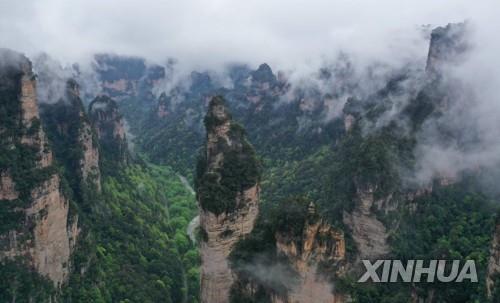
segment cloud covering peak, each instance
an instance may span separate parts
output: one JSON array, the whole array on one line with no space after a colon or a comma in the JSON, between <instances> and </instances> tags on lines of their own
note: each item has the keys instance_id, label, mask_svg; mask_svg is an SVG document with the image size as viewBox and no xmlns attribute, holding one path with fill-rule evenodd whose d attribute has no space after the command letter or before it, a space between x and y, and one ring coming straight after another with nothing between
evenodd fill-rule
<instances>
[{"instance_id":1,"label":"cloud covering peak","mask_svg":"<svg viewBox=\"0 0 500 303\"><path fill-rule=\"evenodd\" d=\"M256 65L265 61L281 69L301 64L306 65L319 58L336 54L340 50L359 55L362 59L411 57L423 54L427 46L421 31L424 24L438 25L470 19L484 20L485 15L500 8L497 1L485 0L480 3L463 0L413 0L409 1L387 0L378 1L312 0L271 1L267 0L242 1L216 0L207 1L197 0L172 1L88 0L65 1L61 0L21 1L8 0L0 2L0 45L25 52L29 55L42 51L63 61L70 62L79 61L95 52L112 52L131 55L138 55L160 61L173 57L193 68L211 68L228 62L245 62Z\"/></svg>"}]
</instances>

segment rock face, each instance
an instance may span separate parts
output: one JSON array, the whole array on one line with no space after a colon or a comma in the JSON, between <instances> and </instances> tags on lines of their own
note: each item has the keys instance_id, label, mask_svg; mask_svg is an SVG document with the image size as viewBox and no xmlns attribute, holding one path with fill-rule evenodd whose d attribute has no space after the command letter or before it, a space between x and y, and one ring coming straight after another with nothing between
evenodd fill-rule
<instances>
[{"instance_id":1,"label":"rock face","mask_svg":"<svg viewBox=\"0 0 500 303\"><path fill-rule=\"evenodd\" d=\"M101 187L99 165L99 153L96 144L93 139L91 126L88 122L84 122L81 127L80 132L79 140L84 149L83 156L80 161L81 171L82 176L84 181L92 182L97 185L99 192Z\"/></svg>"},{"instance_id":2,"label":"rock face","mask_svg":"<svg viewBox=\"0 0 500 303\"><path fill-rule=\"evenodd\" d=\"M280 303L336 303L345 302L344 296L334 291L333 286L326 274L320 272L321 264L333 264L336 268L335 272L338 276L343 273L344 269L343 261L345 261L345 240L343 232L334 228L323 220L316 217L315 207L312 202L309 207L309 217L305 224L302 237L299 242L289 238L287 234L276 232L276 239L278 254L286 256L290 262L293 268L299 275L299 280L293 288L288 291L287 298L277 297L272 298L273 302Z\"/></svg>"},{"instance_id":3,"label":"rock face","mask_svg":"<svg viewBox=\"0 0 500 303\"><path fill-rule=\"evenodd\" d=\"M72 249L70 243L75 243L75 240L78 235L77 220L72 223L68 223L68 202L61 192L60 185L60 179L58 175L54 175L47 181L46 181L32 191L33 204L26 210L26 214L35 224L33 232L34 236L33 246L30 250L30 254L32 258L34 267L41 273L47 276L55 283L60 284L65 280L69 273L69 262Z\"/></svg>"},{"instance_id":4,"label":"rock face","mask_svg":"<svg viewBox=\"0 0 500 303\"><path fill-rule=\"evenodd\" d=\"M70 218L68 199L63 195L60 175L52 169L52 152L48 146L46 135L40 124L36 92L35 78L31 70L31 64L28 59L21 55L10 51L2 50L0 55L10 57L10 66L0 65L0 105L3 112L12 112L8 119L0 119L0 129L8 129L1 133L1 143L9 142L7 150L2 150L2 154L13 161L0 161L0 198L5 218L9 221L0 234L0 259L6 258L20 260L25 265L35 270L40 274L50 279L56 286L60 286L68 277L71 253L79 232L76 217Z\"/></svg>"},{"instance_id":5,"label":"rock face","mask_svg":"<svg viewBox=\"0 0 500 303\"><path fill-rule=\"evenodd\" d=\"M19 194L16 189L15 187L15 183L13 182L12 178L8 172L1 172L0 177L0 200L13 200L18 198Z\"/></svg>"},{"instance_id":6,"label":"rock face","mask_svg":"<svg viewBox=\"0 0 500 303\"><path fill-rule=\"evenodd\" d=\"M95 63L94 70L99 76L102 92L115 100L120 101L126 99L139 97L142 101L149 102L153 102L154 98L152 93L153 87L161 82L166 75L166 71L164 67L148 63L145 59L137 57L131 57L106 54L99 54L95 56Z\"/></svg>"},{"instance_id":7,"label":"rock face","mask_svg":"<svg viewBox=\"0 0 500 303\"><path fill-rule=\"evenodd\" d=\"M229 266L228 257L237 242L252 231L259 211L259 199L260 189L257 163L254 157L251 147L244 137L244 133L234 124L222 98L214 97L210 103L205 123L207 128L206 153L198 165L197 188L197 195L200 208L200 226L202 231L201 252L202 265L201 270L201 302L208 303L224 303L229 302L229 291L236 277Z\"/></svg>"},{"instance_id":8,"label":"rock face","mask_svg":"<svg viewBox=\"0 0 500 303\"><path fill-rule=\"evenodd\" d=\"M438 72L447 64L457 62L462 59L466 51L469 47L466 37L467 31L467 23L457 23L455 24L449 24L445 27L439 27L433 30L431 34L431 39L427 61L426 70L431 73Z\"/></svg>"},{"instance_id":9,"label":"rock face","mask_svg":"<svg viewBox=\"0 0 500 303\"><path fill-rule=\"evenodd\" d=\"M69 273L70 257L79 233L77 217L72 218L73 222L69 222L68 211L69 205L61 190L60 177L56 174L49 179L31 191L32 204L25 211L24 225L17 229L9 231L7 235L0 236L6 245L1 247L0 258L26 257L29 265L38 271L37 272L53 281L55 285L61 285L66 279ZM20 240L28 236L26 241Z\"/></svg>"},{"instance_id":10,"label":"rock face","mask_svg":"<svg viewBox=\"0 0 500 303\"><path fill-rule=\"evenodd\" d=\"M97 188L100 192L101 186L99 164L99 156L98 145L93 135L93 129L87 116L83 109L83 104L80 98L79 87L75 81L69 80L67 84L67 97L70 101L72 106L77 110L79 123L78 136L78 142L83 150L83 154L79 161L82 180L86 182L91 182L96 185Z\"/></svg>"},{"instance_id":11,"label":"rock face","mask_svg":"<svg viewBox=\"0 0 500 303\"><path fill-rule=\"evenodd\" d=\"M21 86L20 101L22 113L22 123L24 128L29 129L35 124L40 124L36 92L36 84L35 77L31 69L31 63L26 63L22 64L23 75L21 79ZM38 149L38 159L37 167L42 168L47 167L52 164L53 158L52 151L47 146L48 144L46 136L41 128L37 127L38 131L29 132L22 137L21 142L22 143L32 147Z\"/></svg>"},{"instance_id":12,"label":"rock face","mask_svg":"<svg viewBox=\"0 0 500 303\"><path fill-rule=\"evenodd\" d=\"M126 163L128 160L128 153L126 135L124 121L115 101L106 96L99 96L92 101L89 106L89 117L97 133L98 138L104 151L107 155L109 159L113 159L121 163Z\"/></svg>"},{"instance_id":13,"label":"rock face","mask_svg":"<svg viewBox=\"0 0 500 303\"><path fill-rule=\"evenodd\" d=\"M355 209L350 213L344 213L343 222L351 229L353 239L357 246L359 259L371 259L383 256L389 253L390 249L387 242L388 234L385 227L382 222L378 220L372 209L375 203L374 194L375 188L369 187L363 189L358 187L357 194L358 198Z\"/></svg>"},{"instance_id":14,"label":"rock face","mask_svg":"<svg viewBox=\"0 0 500 303\"><path fill-rule=\"evenodd\" d=\"M500 223L497 223L493 237L490 249L490 257L488 262L487 275L487 279L486 283L488 296L491 296L494 289L495 283L500 277Z\"/></svg>"},{"instance_id":15,"label":"rock face","mask_svg":"<svg viewBox=\"0 0 500 303\"><path fill-rule=\"evenodd\" d=\"M79 94L79 86L75 81L70 79L66 83L65 94L56 102L45 103L41 104L42 114L42 118L45 128L48 132L50 141L55 147L55 155L59 163L66 165L67 171L76 172L78 176L76 181L71 184L76 192L81 192L82 182L94 184L99 192L101 187L100 180L99 159L98 142L84 109L83 104ZM47 81L42 81L41 86L42 90L47 90L42 84Z\"/></svg>"},{"instance_id":16,"label":"rock face","mask_svg":"<svg viewBox=\"0 0 500 303\"><path fill-rule=\"evenodd\" d=\"M347 132L351 131L352 128L355 122L355 117L353 115L349 114L346 114L344 118L344 127L346 131Z\"/></svg>"}]
</instances>

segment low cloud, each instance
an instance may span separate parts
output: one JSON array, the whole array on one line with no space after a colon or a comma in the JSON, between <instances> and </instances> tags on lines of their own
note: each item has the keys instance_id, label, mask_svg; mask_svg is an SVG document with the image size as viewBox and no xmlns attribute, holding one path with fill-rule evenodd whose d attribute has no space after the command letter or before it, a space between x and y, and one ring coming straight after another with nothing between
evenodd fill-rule
<instances>
[{"instance_id":1,"label":"low cloud","mask_svg":"<svg viewBox=\"0 0 500 303\"><path fill-rule=\"evenodd\" d=\"M441 175L453 178L464 172L476 172L482 169L492 170L500 167L500 64L496 57L500 50L500 43L494 39L493 28L485 27L475 22L471 27L471 49L464 58L462 62L455 63L447 68L449 96L440 115L431 119L424 124L418 138L417 158L420 169L417 175L418 179L425 181L432 177Z\"/></svg>"},{"instance_id":2,"label":"low cloud","mask_svg":"<svg viewBox=\"0 0 500 303\"><path fill-rule=\"evenodd\" d=\"M188 70L192 69L219 68L224 64L234 62L245 62L254 66L266 62L281 70L316 64L321 57L329 57L342 50L358 58L359 62L370 62L374 60L399 61L425 52L426 45L420 33L422 24L438 25L449 22L456 22L468 18L482 18L483 11L498 9L498 2L491 0L483 1L479 4L464 0L446 0L437 2L432 0L408 1L403 2L396 0L371 1L313 0L273 1L259 0L247 2L238 2L227 0L203 1L198 0L174 1L118 1L78 0L69 2L64 0L22 1L7 0L0 3L0 45L31 54L45 52L65 62L84 61L97 51L142 56L161 62L167 58L176 58Z\"/></svg>"}]
</instances>

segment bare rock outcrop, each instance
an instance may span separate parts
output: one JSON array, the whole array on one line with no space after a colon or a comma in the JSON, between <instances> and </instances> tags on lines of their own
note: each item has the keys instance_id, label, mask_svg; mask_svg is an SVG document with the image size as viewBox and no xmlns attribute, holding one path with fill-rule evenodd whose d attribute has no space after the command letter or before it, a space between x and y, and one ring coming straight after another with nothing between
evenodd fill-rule
<instances>
[{"instance_id":1,"label":"bare rock outcrop","mask_svg":"<svg viewBox=\"0 0 500 303\"><path fill-rule=\"evenodd\" d=\"M50 278L54 283L59 284L65 280L69 273L69 262L72 249L69 243L75 243L75 240L78 235L78 230L76 224L68 224L68 202L61 192L60 185L60 179L58 175L53 175L50 179L43 183L32 191L33 204L25 211L30 221L34 222L34 231L33 247L30 251L34 266L41 274Z\"/></svg>"},{"instance_id":2,"label":"bare rock outcrop","mask_svg":"<svg viewBox=\"0 0 500 303\"><path fill-rule=\"evenodd\" d=\"M488 261L487 274L487 278L486 283L488 296L491 296L493 292L495 286L495 282L500 278L500 223L497 223L491 244L490 249L490 256Z\"/></svg>"},{"instance_id":3,"label":"bare rock outcrop","mask_svg":"<svg viewBox=\"0 0 500 303\"><path fill-rule=\"evenodd\" d=\"M119 111L118 106L114 100L104 95L96 98L89 104L89 118L97 133L98 138L103 150L107 155L110 160L115 160L121 163L128 163L129 155L127 144L125 125L123 118Z\"/></svg>"},{"instance_id":4,"label":"bare rock outcrop","mask_svg":"<svg viewBox=\"0 0 500 303\"><path fill-rule=\"evenodd\" d=\"M21 115L23 127L27 130L21 140L22 143L37 149L38 153L37 165L40 169L52 165L53 157L52 151L48 147L48 142L45 133L40 126L40 118L38 108L36 90L36 83L35 76L31 69L31 63L28 61L21 65L23 74L21 81L21 90L19 99L21 107L22 115Z\"/></svg>"},{"instance_id":5,"label":"bare rock outcrop","mask_svg":"<svg viewBox=\"0 0 500 303\"><path fill-rule=\"evenodd\" d=\"M0 200L13 200L18 198L19 194L17 190L15 188L15 184L11 176L8 172L0 172Z\"/></svg>"},{"instance_id":6,"label":"bare rock outcrop","mask_svg":"<svg viewBox=\"0 0 500 303\"><path fill-rule=\"evenodd\" d=\"M99 158L99 154L97 138L86 113L85 114L83 103L80 97L79 85L72 79L66 81L65 94L56 102L47 102L41 104L42 121L50 136L51 143L55 146L55 155L59 163L66 165L69 172L78 169L76 173L78 181L71 184L75 192L81 192L83 183L92 184L100 191L101 184L100 179ZM49 89L43 86L43 83L48 81L44 80L39 88L46 91Z\"/></svg>"},{"instance_id":7,"label":"bare rock outcrop","mask_svg":"<svg viewBox=\"0 0 500 303\"><path fill-rule=\"evenodd\" d=\"M68 212L69 206L67 198L62 194L59 175L55 174L31 191L32 204L24 210L25 215L23 227L11 231L6 235L1 235L0 239L6 243L0 252L0 258L27 257L29 265L33 267L37 272L53 281L55 285L59 285L65 281L69 273L70 257L77 239L79 232L77 217L72 218L73 222L69 222ZM26 241L20 240L27 237Z\"/></svg>"},{"instance_id":8,"label":"bare rock outcrop","mask_svg":"<svg viewBox=\"0 0 500 303\"><path fill-rule=\"evenodd\" d=\"M67 90L66 94L72 106L76 109L79 122L78 137L78 143L83 150L83 154L79 161L81 172L82 180L86 182L91 182L96 185L99 192L101 189L101 185L99 165L99 157L98 144L94 138L92 126L86 114L83 109L83 104L80 98L79 86L74 80L69 80L67 84Z\"/></svg>"},{"instance_id":9,"label":"bare rock outcrop","mask_svg":"<svg viewBox=\"0 0 500 303\"><path fill-rule=\"evenodd\" d=\"M200 209L200 225L202 236L200 248L202 262L201 271L201 302L208 303L229 303L229 292L236 277L229 265L228 258L236 243L252 231L259 211L259 199L260 191L258 166L251 147L244 137L244 132L235 125L221 97L214 97L210 103L208 113L205 119L207 130L206 153L198 165L198 174L196 184L197 195Z\"/></svg>"},{"instance_id":10,"label":"bare rock outcrop","mask_svg":"<svg viewBox=\"0 0 500 303\"><path fill-rule=\"evenodd\" d=\"M88 122L84 122L81 127L80 131L79 140L83 149L83 156L80 161L81 172L83 180L94 183L100 192L101 186L99 164L99 153L98 148L96 144L93 139L91 126Z\"/></svg>"},{"instance_id":11,"label":"bare rock outcrop","mask_svg":"<svg viewBox=\"0 0 500 303\"><path fill-rule=\"evenodd\" d=\"M35 77L31 69L31 62L24 56L8 50L0 50L1 56L10 58L9 65L0 65L0 76L2 80L0 98L1 111L14 113L8 120L0 121L0 129L6 129L1 138L2 142L9 142L9 148L2 151L6 158L15 160L0 163L0 198L6 207L4 215L9 221L0 236L0 260L6 258L20 260L25 265L51 280L56 286L60 286L68 277L71 260L72 248L76 242L79 231L76 217L69 217L69 205L67 197L63 194L60 175L53 169L53 157L44 131L41 126L37 100Z\"/></svg>"},{"instance_id":12,"label":"bare rock outcrop","mask_svg":"<svg viewBox=\"0 0 500 303\"><path fill-rule=\"evenodd\" d=\"M372 208L375 202L374 193L375 189L372 187L368 187L363 189L358 187L357 194L358 200L353 211L349 213L345 211L343 218L344 223L351 229L353 239L357 246L359 259L371 259L383 256L389 253L390 249L387 242L388 234L385 226L376 216Z\"/></svg>"},{"instance_id":13,"label":"bare rock outcrop","mask_svg":"<svg viewBox=\"0 0 500 303\"><path fill-rule=\"evenodd\" d=\"M294 239L290 239L288 235L280 232L276 232L276 244L278 253L287 257L293 268L299 275L298 282L288 291L286 299L278 296L273 296L273 302L280 303L338 303L345 302L344 295L335 291L331 279L325 272L321 272L321 268L322 264L329 264L335 266L335 275L342 275L344 272L344 263L346 255L345 238L343 232L334 228L322 219L316 217L315 206L312 202L309 206L309 217L305 224L300 242Z\"/></svg>"},{"instance_id":14,"label":"bare rock outcrop","mask_svg":"<svg viewBox=\"0 0 500 303\"><path fill-rule=\"evenodd\" d=\"M426 67L427 72L434 73L439 73L448 64L452 64L461 60L470 46L467 39L467 23L455 23L453 24L449 24L445 27L438 27L432 31Z\"/></svg>"},{"instance_id":15,"label":"bare rock outcrop","mask_svg":"<svg viewBox=\"0 0 500 303\"><path fill-rule=\"evenodd\" d=\"M200 248L202 261L201 294L202 302L229 302L229 290L234 281L234 275L231 270L228 260L228 257L236 243L243 237L251 232L258 214L259 187L257 185L247 190L246 190L238 197L239 203L244 204L237 212L228 213L224 213L217 215L208 211L201 211L200 216L200 224L205 233L205 240L201 242Z\"/></svg>"}]
</instances>

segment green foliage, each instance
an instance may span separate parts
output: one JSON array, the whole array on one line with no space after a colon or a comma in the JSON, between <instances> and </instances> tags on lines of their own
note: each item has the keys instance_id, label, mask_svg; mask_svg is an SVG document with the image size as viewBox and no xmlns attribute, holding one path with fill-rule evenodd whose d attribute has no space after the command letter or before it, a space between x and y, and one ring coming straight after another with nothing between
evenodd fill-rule
<instances>
[{"instance_id":1,"label":"green foliage","mask_svg":"<svg viewBox=\"0 0 500 303\"><path fill-rule=\"evenodd\" d=\"M134 165L127 168L122 172L117 171L114 176L107 176L103 178L102 200L97 208L99 211L91 221L94 240L90 241L77 251L81 259L85 259L84 254L91 254L91 265L87 269L85 264L80 264L81 268L76 268L66 289L65 298L74 302L127 302L197 302L199 283L194 277L199 265L199 258L195 247L189 241L185 234L188 222L196 215L196 205L194 196L182 183L176 174L164 167L151 165L145 166ZM87 272L83 277L77 273L84 267Z\"/></svg>"},{"instance_id":2,"label":"green foliage","mask_svg":"<svg viewBox=\"0 0 500 303\"><path fill-rule=\"evenodd\" d=\"M279 203L274 212L273 217L275 221L273 223L275 231L287 234L288 235L293 238L301 238L308 215L308 206L312 201L303 197L297 197L284 200Z\"/></svg>"},{"instance_id":3,"label":"green foliage","mask_svg":"<svg viewBox=\"0 0 500 303\"><path fill-rule=\"evenodd\" d=\"M236 198L238 194L254 186L260 179L260 164L256 157L254 149L246 139L243 128L237 124L231 123L229 135L233 145L229 146L225 143L220 143L217 147L217 151L223 155L223 160L221 165L213 170L208 170L207 165L208 160L205 153L201 154L198 162L197 173L195 183L197 190L199 202L202 208L216 214L233 211L236 206Z\"/></svg>"},{"instance_id":4,"label":"green foliage","mask_svg":"<svg viewBox=\"0 0 500 303\"><path fill-rule=\"evenodd\" d=\"M434 292L434 297L437 302L486 302L485 293L485 276L494 224L494 220L491 202L487 197L476 193L466 184L460 184L449 187L434 189L432 194L420 197L415 202L416 210L407 210L401 214L400 226L390 238L391 246L393 250L393 259L408 260L422 259L427 260L433 259L450 260L475 260L478 273L478 283L472 283L468 281L461 283L443 283L439 282L414 284L402 283L356 283L355 278L348 276L340 280L336 285L338 289L350 294L355 302L407 302L410 292L415 292L421 297L427 297L430 292Z\"/></svg>"},{"instance_id":5,"label":"green foliage","mask_svg":"<svg viewBox=\"0 0 500 303\"><path fill-rule=\"evenodd\" d=\"M471 190L467 184L459 184L449 187L435 189L431 195L419 198L416 202L417 206L416 213L405 213L400 228L392 238L394 252L399 259L436 259L436 257L447 260L475 260L479 278L479 283L442 284L421 286L423 290L435 289L437 298L451 302L474 302L481 299L485 292L485 275L489 254L489 249L494 226L493 206L488 198Z\"/></svg>"},{"instance_id":6,"label":"green foliage","mask_svg":"<svg viewBox=\"0 0 500 303\"><path fill-rule=\"evenodd\" d=\"M35 302L46 303L53 302L53 298L55 298L56 292L55 288L52 282L33 271L20 259L15 260L3 260L0 264L0 302L17 302L24 303Z\"/></svg>"},{"instance_id":7,"label":"green foliage","mask_svg":"<svg viewBox=\"0 0 500 303\"><path fill-rule=\"evenodd\" d=\"M64 177L70 187L75 198L82 202L84 193L82 192L83 180L80 172L81 168L81 160L84 155L84 147L80 141L80 134L83 130L83 123L89 123L86 117L80 117L83 112L83 108L80 98L73 98L66 100L61 100L53 104L41 104L41 115L44 126L56 158L59 164L64 167L63 171Z\"/></svg>"},{"instance_id":8,"label":"green foliage","mask_svg":"<svg viewBox=\"0 0 500 303\"><path fill-rule=\"evenodd\" d=\"M211 99L209 106L209 111L205 117L204 120L205 129L208 131L211 131L216 127L231 119L231 115L227 110L225 103L225 101L222 96L216 96ZM223 112L224 117L219 117L212 112L212 108L213 109L219 107L220 107L222 112Z\"/></svg>"},{"instance_id":9,"label":"green foliage","mask_svg":"<svg viewBox=\"0 0 500 303\"><path fill-rule=\"evenodd\" d=\"M239 241L230 256L231 265L233 269L238 275L238 282L231 288L231 302L265 302L269 302L270 298L270 294L279 295L286 295L289 286L286 281L282 281L279 277L267 277L262 273L258 273L257 267L264 268L273 268L278 265L283 272L290 281L297 278L297 274L291 267L289 261L284 257L279 255L276 246L276 240L275 235L278 232L285 236L290 240L297 241L299 248L308 213L308 207L312 200L302 197L294 197L282 201L270 210L268 215L260 217L252 233L245 238ZM246 287L248 284L255 285L255 294L249 294Z\"/></svg>"},{"instance_id":10,"label":"green foliage","mask_svg":"<svg viewBox=\"0 0 500 303\"><path fill-rule=\"evenodd\" d=\"M121 113L119 111L117 103L112 99L106 95L102 95L95 98L89 105L89 118L92 123L99 133L100 155L102 157L102 161L100 161L100 167L103 172L110 174L120 165L126 164L130 156L128 149L126 138L123 138L116 133L119 127L124 127Z\"/></svg>"},{"instance_id":11,"label":"green foliage","mask_svg":"<svg viewBox=\"0 0 500 303\"><path fill-rule=\"evenodd\" d=\"M24 219L22 213L22 209L30 204L31 200L31 191L38 185L45 181L57 172L57 168L53 166L42 168L37 168L37 163L42 153L47 152L45 146L31 146L21 142L23 137L29 136L36 139L41 126L39 119L33 119L29 127L25 127L22 122L21 115L21 104L19 98L21 91L21 83L22 71L18 68L2 66L2 70L0 70L0 173L9 175L15 183L15 189L19 194L19 198L12 201L0 201L0 216L2 224L0 226L0 235L12 229L17 226L22 226Z\"/></svg>"}]
</instances>

